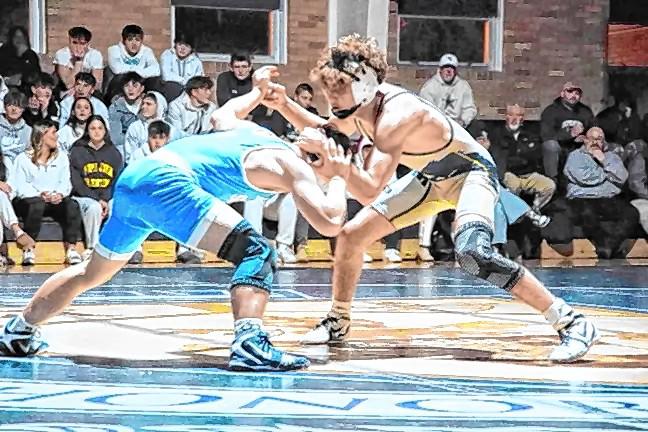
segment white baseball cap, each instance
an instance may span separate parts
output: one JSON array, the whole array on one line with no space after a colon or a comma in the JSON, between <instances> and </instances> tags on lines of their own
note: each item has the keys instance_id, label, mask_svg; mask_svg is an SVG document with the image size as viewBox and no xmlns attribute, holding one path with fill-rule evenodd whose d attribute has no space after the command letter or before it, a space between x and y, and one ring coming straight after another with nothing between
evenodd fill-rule
<instances>
[{"instance_id":1,"label":"white baseball cap","mask_svg":"<svg viewBox=\"0 0 648 432\"><path fill-rule=\"evenodd\" d=\"M441 58L439 62L439 67L450 66L457 68L458 66L458 59L455 55L450 53L445 53Z\"/></svg>"}]
</instances>

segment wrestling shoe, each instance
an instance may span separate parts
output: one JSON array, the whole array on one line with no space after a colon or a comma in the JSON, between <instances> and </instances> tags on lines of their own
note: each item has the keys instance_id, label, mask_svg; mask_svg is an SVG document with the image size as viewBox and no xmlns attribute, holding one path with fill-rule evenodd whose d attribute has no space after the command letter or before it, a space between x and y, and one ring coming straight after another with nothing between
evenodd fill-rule
<instances>
[{"instance_id":1,"label":"wrestling shoe","mask_svg":"<svg viewBox=\"0 0 648 432\"><path fill-rule=\"evenodd\" d=\"M13 316L5 325L0 338L0 355L18 357L32 356L47 348L48 344L41 339L39 327L31 326L24 321L20 316Z\"/></svg>"},{"instance_id":2,"label":"wrestling shoe","mask_svg":"<svg viewBox=\"0 0 648 432\"><path fill-rule=\"evenodd\" d=\"M567 363L576 361L585 355L596 341L600 338L599 332L593 323L582 315L574 315L572 322L561 329L557 331L561 340L561 344L552 351L549 356L549 360L554 362Z\"/></svg>"},{"instance_id":3,"label":"wrestling shoe","mask_svg":"<svg viewBox=\"0 0 648 432\"><path fill-rule=\"evenodd\" d=\"M350 316L346 315L340 315L330 312L317 326L307 333L304 336L301 341L304 344L325 344L331 342L341 342L348 336L350 328Z\"/></svg>"},{"instance_id":4,"label":"wrestling shoe","mask_svg":"<svg viewBox=\"0 0 648 432\"><path fill-rule=\"evenodd\" d=\"M238 371L288 371L306 368L310 365L310 361L307 357L290 354L276 348L272 344L269 340L268 334L262 330L260 326L256 324L246 324L236 331L235 338L231 348L231 352L229 364L230 369Z\"/></svg>"}]
</instances>

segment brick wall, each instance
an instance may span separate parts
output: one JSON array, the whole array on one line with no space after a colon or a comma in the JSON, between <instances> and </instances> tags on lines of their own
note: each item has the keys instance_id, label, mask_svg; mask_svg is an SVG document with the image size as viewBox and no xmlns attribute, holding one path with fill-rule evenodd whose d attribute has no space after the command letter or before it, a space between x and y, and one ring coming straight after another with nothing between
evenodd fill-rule
<instances>
[{"instance_id":1,"label":"brick wall","mask_svg":"<svg viewBox=\"0 0 648 432\"><path fill-rule=\"evenodd\" d=\"M171 10L169 0L107 0L99 1L77 0L47 0L47 50L50 57L60 48L67 44L67 32L70 27L77 25L87 26L93 33L93 46L101 51L105 57L108 47L120 41L121 28L126 24L135 23L141 25L146 33L145 43L153 49L158 57L171 43ZM288 54L289 64L281 66L282 78L291 93L298 83L308 80L308 71L322 49L326 46L328 34L327 19L328 2L320 0L290 0L288 11ZM214 78L220 72L227 69L227 64L215 62L205 62L206 73ZM325 107L321 95L316 101L317 105Z\"/></svg>"},{"instance_id":2,"label":"brick wall","mask_svg":"<svg viewBox=\"0 0 648 432\"><path fill-rule=\"evenodd\" d=\"M483 68L462 69L460 73L472 86L481 117L491 119L499 118L505 109L506 104L512 102L527 106L527 118L538 118L543 108L558 96L562 84L568 80L579 82L584 91L583 101L596 110L603 95L605 79L605 37L609 0L506 0L504 15L504 59L502 72L491 72ZM393 69L389 78L409 88L418 90L429 77L436 72L436 68L423 68L412 66L400 66ZM390 11L390 34L388 51L390 64L396 64L396 29L398 24L396 2L392 1Z\"/></svg>"},{"instance_id":3,"label":"brick wall","mask_svg":"<svg viewBox=\"0 0 648 432\"><path fill-rule=\"evenodd\" d=\"M635 25L611 25L608 35L608 44L607 48L608 56L608 61L610 65L626 66L644 66L648 65L648 27Z\"/></svg>"},{"instance_id":4,"label":"brick wall","mask_svg":"<svg viewBox=\"0 0 648 432\"><path fill-rule=\"evenodd\" d=\"M504 72L491 72L481 68L464 69L460 72L472 85L481 116L485 118L498 118L508 102L516 102L528 106L528 118L538 118L542 109L556 97L563 82L569 80L580 82L584 90L584 102L596 109L603 95L605 78L604 68L606 21L609 0L542 0L505 0ZM47 0L47 44L49 56L67 43L67 29L74 25L85 25L94 33L93 45L105 54L108 46L119 41L121 28L128 23L139 23L147 33L145 41L158 55L170 45L170 13L169 0ZM283 79L290 91L300 82L307 80L309 69L327 43L327 2L323 0L290 0L288 26L288 64L281 67ZM392 68L390 79L417 91L426 79L435 73L435 68L399 66ZM389 50L390 63L395 64L396 4L392 1L389 26L390 30ZM213 76L227 68L226 64L211 62L205 64L207 73ZM319 94L315 102L320 109L325 107Z\"/></svg>"}]
</instances>

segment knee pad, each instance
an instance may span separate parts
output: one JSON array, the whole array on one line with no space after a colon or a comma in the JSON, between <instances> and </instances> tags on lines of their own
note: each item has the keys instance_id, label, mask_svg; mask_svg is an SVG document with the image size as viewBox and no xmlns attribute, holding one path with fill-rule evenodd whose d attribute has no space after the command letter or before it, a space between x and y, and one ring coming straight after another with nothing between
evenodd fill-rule
<instances>
[{"instance_id":1,"label":"knee pad","mask_svg":"<svg viewBox=\"0 0 648 432\"><path fill-rule=\"evenodd\" d=\"M472 275L483 279L508 291L513 288L523 275L523 268L516 263L504 257L494 250L491 244L493 233L489 226L481 222L472 222L461 226L455 236L455 249L457 261L463 270Z\"/></svg>"},{"instance_id":2,"label":"knee pad","mask_svg":"<svg viewBox=\"0 0 648 432\"><path fill-rule=\"evenodd\" d=\"M242 220L231 232L224 241L217 256L234 264L235 270L231 282L230 289L244 285L253 286L271 292L272 285L276 268L276 254L274 249L270 246L265 238L255 230L247 221Z\"/></svg>"}]
</instances>

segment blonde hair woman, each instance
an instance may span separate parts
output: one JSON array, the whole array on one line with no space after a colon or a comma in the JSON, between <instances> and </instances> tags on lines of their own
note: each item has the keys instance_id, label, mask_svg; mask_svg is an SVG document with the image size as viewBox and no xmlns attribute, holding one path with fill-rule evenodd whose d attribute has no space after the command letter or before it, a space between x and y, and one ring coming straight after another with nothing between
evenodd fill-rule
<instances>
[{"instance_id":1,"label":"blonde hair woman","mask_svg":"<svg viewBox=\"0 0 648 432\"><path fill-rule=\"evenodd\" d=\"M45 121L34 124L30 141L30 149L16 157L13 179L16 191L16 212L24 221L24 231L37 241L42 224L43 216L50 216L61 225L66 252L65 263L74 264L81 262L81 257L75 249L75 245L79 237L81 220L78 204L69 197L71 190L70 172L68 159L66 153L59 150L58 146L56 126L51 122ZM33 265L35 261L35 248L25 248L23 252L23 265Z\"/></svg>"}]
</instances>

